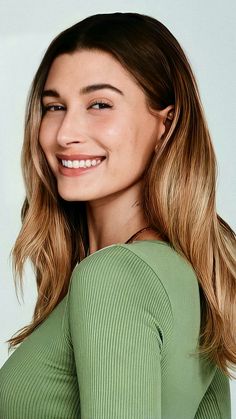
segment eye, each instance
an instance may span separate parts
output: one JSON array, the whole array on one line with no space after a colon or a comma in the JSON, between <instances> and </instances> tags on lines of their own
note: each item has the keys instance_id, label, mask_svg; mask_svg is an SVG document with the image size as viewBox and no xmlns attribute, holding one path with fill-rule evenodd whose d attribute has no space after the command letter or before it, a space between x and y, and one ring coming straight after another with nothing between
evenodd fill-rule
<instances>
[{"instance_id":1,"label":"eye","mask_svg":"<svg viewBox=\"0 0 236 419\"><path fill-rule=\"evenodd\" d=\"M43 105L43 111L44 113L49 111L53 112L57 111L61 111L65 110L65 107L61 105Z\"/></svg>"},{"instance_id":2,"label":"eye","mask_svg":"<svg viewBox=\"0 0 236 419\"><path fill-rule=\"evenodd\" d=\"M99 110L107 108L111 108L112 107L109 103L101 101L96 101L94 102L88 107L94 109Z\"/></svg>"}]
</instances>

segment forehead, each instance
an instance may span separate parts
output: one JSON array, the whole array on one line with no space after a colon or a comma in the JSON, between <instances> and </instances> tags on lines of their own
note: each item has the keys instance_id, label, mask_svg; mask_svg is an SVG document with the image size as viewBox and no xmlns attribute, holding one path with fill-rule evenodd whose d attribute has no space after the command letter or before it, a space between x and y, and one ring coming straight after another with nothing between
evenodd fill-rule
<instances>
[{"instance_id":1,"label":"forehead","mask_svg":"<svg viewBox=\"0 0 236 419\"><path fill-rule=\"evenodd\" d=\"M84 84L106 82L113 83L121 82L123 85L130 86L133 84L137 85L134 79L131 75L111 54L98 50L81 50L68 54L63 54L55 58L50 68L48 76L45 85L46 87L52 83L63 83L63 81L67 80L67 82L75 83L82 85Z\"/></svg>"}]
</instances>

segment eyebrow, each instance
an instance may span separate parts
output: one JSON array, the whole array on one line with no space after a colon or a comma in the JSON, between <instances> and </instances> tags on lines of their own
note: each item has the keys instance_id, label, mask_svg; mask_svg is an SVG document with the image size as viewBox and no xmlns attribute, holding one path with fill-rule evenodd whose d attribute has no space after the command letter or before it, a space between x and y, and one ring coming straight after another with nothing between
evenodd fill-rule
<instances>
[{"instance_id":1,"label":"eyebrow","mask_svg":"<svg viewBox=\"0 0 236 419\"><path fill-rule=\"evenodd\" d=\"M121 90L110 84L105 83L101 83L99 84L95 84L86 86L80 89L80 94L87 94L98 90L105 89L110 89L121 95L125 95L124 94ZM52 89L47 89L49 90L44 90L42 94L42 98L45 97L54 97L59 98L60 96L58 92L56 90Z\"/></svg>"}]
</instances>

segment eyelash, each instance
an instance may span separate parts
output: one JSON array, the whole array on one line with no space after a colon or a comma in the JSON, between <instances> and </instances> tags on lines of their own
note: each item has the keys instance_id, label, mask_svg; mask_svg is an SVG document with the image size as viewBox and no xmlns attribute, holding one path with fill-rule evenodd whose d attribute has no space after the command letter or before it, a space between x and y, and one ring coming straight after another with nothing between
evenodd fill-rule
<instances>
[{"instance_id":1,"label":"eyelash","mask_svg":"<svg viewBox=\"0 0 236 419\"><path fill-rule=\"evenodd\" d=\"M43 110L44 112L51 111L53 112L58 111L64 110L64 107L61 105L43 105Z\"/></svg>"},{"instance_id":2,"label":"eyelash","mask_svg":"<svg viewBox=\"0 0 236 419\"><path fill-rule=\"evenodd\" d=\"M102 101L96 100L98 101L94 101L89 107L90 108L95 105L105 105L104 107L97 109L99 110L113 107L108 103L104 101Z\"/></svg>"},{"instance_id":3,"label":"eyelash","mask_svg":"<svg viewBox=\"0 0 236 419\"><path fill-rule=\"evenodd\" d=\"M53 112L57 111L61 111L65 110L65 107L61 105L43 105L43 109L44 113L48 111L52 111ZM90 105L88 109L92 108L92 106L98 105L102 105L102 107L95 110L100 110L110 108L112 107L109 103L96 100L98 101L95 101Z\"/></svg>"}]
</instances>

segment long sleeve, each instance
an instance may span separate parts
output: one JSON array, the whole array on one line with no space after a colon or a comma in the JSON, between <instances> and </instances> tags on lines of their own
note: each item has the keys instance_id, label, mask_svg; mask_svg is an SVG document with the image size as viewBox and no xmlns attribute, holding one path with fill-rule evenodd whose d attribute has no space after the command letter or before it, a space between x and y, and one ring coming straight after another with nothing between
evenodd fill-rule
<instances>
[{"instance_id":1,"label":"long sleeve","mask_svg":"<svg viewBox=\"0 0 236 419\"><path fill-rule=\"evenodd\" d=\"M216 365L198 354L198 347L201 317L199 288L196 275L190 264L169 245L158 241L138 241L131 244L114 245L100 250L83 260L75 269L71 278L67 294L47 317L21 344L9 358L0 370L0 419L43 419L48 418L83 419L231 419L229 379L217 369Z\"/></svg>"},{"instance_id":2,"label":"long sleeve","mask_svg":"<svg viewBox=\"0 0 236 419\"><path fill-rule=\"evenodd\" d=\"M163 348L165 344L165 330L170 329L171 315L171 309L169 301L164 289L155 272L140 258L127 248L115 244L103 249L90 256L80 263L74 271L71 281L69 292L69 317L71 336L75 359L79 389L81 419L161 419L161 361Z\"/></svg>"},{"instance_id":3,"label":"long sleeve","mask_svg":"<svg viewBox=\"0 0 236 419\"><path fill-rule=\"evenodd\" d=\"M222 419L230 419L231 417L230 394L229 381L222 371L220 371L217 367L215 372L214 377L209 386L200 404L194 419Z\"/></svg>"}]
</instances>

